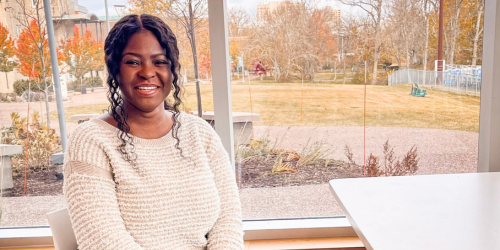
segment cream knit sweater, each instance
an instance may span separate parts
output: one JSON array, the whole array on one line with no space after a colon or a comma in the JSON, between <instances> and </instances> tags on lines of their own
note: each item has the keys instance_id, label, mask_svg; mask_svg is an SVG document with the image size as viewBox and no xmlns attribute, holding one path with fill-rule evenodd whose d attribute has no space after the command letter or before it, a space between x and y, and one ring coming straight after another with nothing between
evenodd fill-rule
<instances>
[{"instance_id":1,"label":"cream knit sweater","mask_svg":"<svg viewBox=\"0 0 500 250\"><path fill-rule=\"evenodd\" d=\"M181 124L178 134L184 159L175 147L176 141L172 136L171 132L159 139L143 139L134 137L135 151L138 157L136 168L123 159L122 155L117 149L121 142L117 137L118 129L102 120L93 119L78 126L69 139L65 157L64 171L65 175L64 190L72 223L80 250L131 250L154 249L160 250L175 249L222 249L226 250L243 249L243 237L241 207L235 177L230 167L229 157L224 149L218 136L207 122L199 118L182 112L179 116Z\"/></svg>"}]
</instances>

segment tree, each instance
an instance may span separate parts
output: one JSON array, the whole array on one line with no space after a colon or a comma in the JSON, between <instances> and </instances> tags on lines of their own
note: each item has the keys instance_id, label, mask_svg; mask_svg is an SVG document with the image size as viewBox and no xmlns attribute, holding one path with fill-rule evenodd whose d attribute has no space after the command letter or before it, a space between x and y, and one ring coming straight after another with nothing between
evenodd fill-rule
<instances>
[{"instance_id":1,"label":"tree","mask_svg":"<svg viewBox=\"0 0 500 250\"><path fill-rule=\"evenodd\" d=\"M445 10L444 16L445 14L445 20L448 19L448 26L444 28L447 31L445 35L445 41L447 45L446 51L447 57L447 64L454 64L456 44L461 31L460 22L460 14L462 9L461 7L464 0L445 0L445 4L444 8Z\"/></svg>"},{"instance_id":2,"label":"tree","mask_svg":"<svg viewBox=\"0 0 500 250\"><path fill-rule=\"evenodd\" d=\"M483 32L483 28L482 21L484 14L484 12L485 0L473 0L473 3L475 7L476 22L475 25L475 32L473 40L473 47L472 66L476 66L478 57L478 46L480 37Z\"/></svg>"},{"instance_id":3,"label":"tree","mask_svg":"<svg viewBox=\"0 0 500 250\"><path fill-rule=\"evenodd\" d=\"M228 9L228 33L229 37L237 37L241 35L243 31L243 27L249 22L249 16L246 10L242 8L233 7Z\"/></svg>"},{"instance_id":4,"label":"tree","mask_svg":"<svg viewBox=\"0 0 500 250\"><path fill-rule=\"evenodd\" d=\"M43 90L47 91L48 87L47 81L50 81L50 77L52 76L51 65L46 63L50 60L48 41L44 30L40 35L39 30L39 26L36 20L32 20L29 29L25 29L21 32L17 41L16 42L17 47L15 52L19 63L18 69L21 74L44 84ZM58 51L58 57L61 61L63 58L61 51ZM42 52L39 51L39 45L41 46ZM43 58L40 58L40 54L42 54Z\"/></svg>"},{"instance_id":5,"label":"tree","mask_svg":"<svg viewBox=\"0 0 500 250\"><path fill-rule=\"evenodd\" d=\"M64 57L64 61L69 68L69 72L79 79L81 84L83 79L84 75L93 70L97 69L102 60L101 59L103 56L102 43L99 43L92 40L92 35L90 31L86 29L84 36L81 36L79 29L75 24L73 31L73 37L69 38L65 41L61 38L62 49L62 53Z\"/></svg>"},{"instance_id":6,"label":"tree","mask_svg":"<svg viewBox=\"0 0 500 250\"><path fill-rule=\"evenodd\" d=\"M19 38L16 54L20 63L20 72L24 75L39 80L43 86L45 97L45 101L47 120L47 126L50 127L50 108L48 98L49 88L51 84L50 76L51 72L50 58L46 30L46 22L44 12L43 0L13 0L14 4L14 8L8 8L11 15L23 29L23 31ZM60 1L57 6L61 8L66 8ZM63 9L59 9L60 12L63 13ZM24 52L29 53L28 57Z\"/></svg>"},{"instance_id":7,"label":"tree","mask_svg":"<svg viewBox=\"0 0 500 250\"><path fill-rule=\"evenodd\" d=\"M382 14L384 3L388 0L337 0L343 4L357 7L361 9L368 14L371 20L374 31L374 45L373 52L374 50L373 61L373 73L372 84L376 84L377 80L378 60L380 56L380 48L382 43L381 40L381 26Z\"/></svg>"},{"instance_id":8,"label":"tree","mask_svg":"<svg viewBox=\"0 0 500 250\"><path fill-rule=\"evenodd\" d=\"M4 72L6 79L7 89L9 89L8 77L7 73L12 71L18 64L13 60L12 60L15 53L14 40L11 38L9 33L5 26L0 22L0 72Z\"/></svg>"},{"instance_id":9,"label":"tree","mask_svg":"<svg viewBox=\"0 0 500 250\"><path fill-rule=\"evenodd\" d=\"M211 74L211 61L210 44L205 42L206 43L199 43L197 47L199 48L199 68L201 76L205 75L207 76ZM197 31L197 35L200 39L198 40L203 41L208 41L209 39L209 32L208 27L203 27L202 29L198 29Z\"/></svg>"},{"instance_id":10,"label":"tree","mask_svg":"<svg viewBox=\"0 0 500 250\"><path fill-rule=\"evenodd\" d=\"M254 24L250 35L246 42L246 51L250 51L254 58L262 58L261 62L270 67L271 74L274 76L276 82L281 82L289 80L295 70L300 72L302 76L312 76L315 68L317 67L320 57L314 47L314 40L318 39L316 27L311 20L311 11L306 8L304 3L281 2L283 3L275 10L263 16L262 20Z\"/></svg>"}]
</instances>

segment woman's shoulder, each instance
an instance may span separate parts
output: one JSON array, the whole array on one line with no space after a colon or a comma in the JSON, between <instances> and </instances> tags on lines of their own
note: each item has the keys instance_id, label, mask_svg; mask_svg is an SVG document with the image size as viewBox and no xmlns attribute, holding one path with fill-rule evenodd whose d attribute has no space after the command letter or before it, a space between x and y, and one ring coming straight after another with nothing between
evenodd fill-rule
<instances>
[{"instance_id":1,"label":"woman's shoulder","mask_svg":"<svg viewBox=\"0 0 500 250\"><path fill-rule=\"evenodd\" d=\"M117 129L113 127L113 126L105 121L98 118L92 118L94 119L80 123L73 131L70 135L68 139L72 142L81 143L94 143L100 141L108 141L109 137L117 133L112 132Z\"/></svg>"},{"instance_id":2,"label":"woman's shoulder","mask_svg":"<svg viewBox=\"0 0 500 250\"><path fill-rule=\"evenodd\" d=\"M197 116L198 115L189 114L185 112L181 112L180 117L181 127L185 126L184 127L189 129L193 129L197 130L200 134L205 134L208 136L212 136L216 135L214 129L211 124L202 118Z\"/></svg>"},{"instance_id":3,"label":"woman's shoulder","mask_svg":"<svg viewBox=\"0 0 500 250\"><path fill-rule=\"evenodd\" d=\"M210 124L207 121L200 117L196 115L187 113L185 112L180 112L179 116L180 118L181 123L192 124L190 125L195 126L198 128L206 129L211 128Z\"/></svg>"}]
</instances>

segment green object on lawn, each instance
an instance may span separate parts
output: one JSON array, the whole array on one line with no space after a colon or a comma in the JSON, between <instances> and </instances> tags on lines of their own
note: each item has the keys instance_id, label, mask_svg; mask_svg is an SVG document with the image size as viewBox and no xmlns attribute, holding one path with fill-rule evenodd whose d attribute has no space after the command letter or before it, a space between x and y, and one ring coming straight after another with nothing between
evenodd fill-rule
<instances>
[{"instance_id":1,"label":"green object on lawn","mask_svg":"<svg viewBox=\"0 0 500 250\"><path fill-rule=\"evenodd\" d=\"M426 93L426 89L420 88L419 88L417 84L413 83L412 82L412 87L410 95L417 97L425 97Z\"/></svg>"}]
</instances>

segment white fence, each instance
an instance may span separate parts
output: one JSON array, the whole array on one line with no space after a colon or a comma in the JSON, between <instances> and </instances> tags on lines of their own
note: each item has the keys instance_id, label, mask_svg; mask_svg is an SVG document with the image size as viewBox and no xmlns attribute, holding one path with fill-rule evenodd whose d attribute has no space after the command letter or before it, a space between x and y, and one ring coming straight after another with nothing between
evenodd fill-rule
<instances>
[{"instance_id":1,"label":"white fence","mask_svg":"<svg viewBox=\"0 0 500 250\"><path fill-rule=\"evenodd\" d=\"M389 75L389 79L388 84L391 85L415 83L421 86L430 87L434 89L438 89L444 91L454 92L455 93L476 96L480 96L481 80L481 69L475 69L471 70L471 73L464 73L468 71L455 69L457 70L450 69L440 73L436 71L427 71L412 69L407 69L403 70L398 70ZM442 82L439 81L439 74L442 74Z\"/></svg>"}]
</instances>

